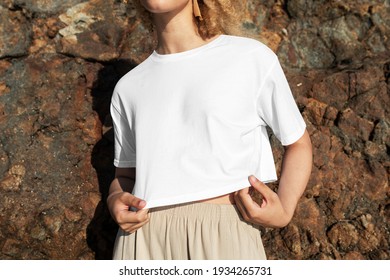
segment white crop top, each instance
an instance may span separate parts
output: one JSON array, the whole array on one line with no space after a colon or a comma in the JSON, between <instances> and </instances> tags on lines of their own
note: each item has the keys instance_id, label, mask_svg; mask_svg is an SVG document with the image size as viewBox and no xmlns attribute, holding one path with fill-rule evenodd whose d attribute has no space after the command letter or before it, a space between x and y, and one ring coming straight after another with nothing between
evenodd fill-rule
<instances>
[{"instance_id":1,"label":"white crop top","mask_svg":"<svg viewBox=\"0 0 390 280\"><path fill-rule=\"evenodd\" d=\"M115 153L114 166L123 168L136 167L136 179L133 194L147 202L146 208L150 208L206 199L236 191L249 186L248 176L252 174L264 182L269 182L277 179L273 157L266 126L270 127L283 145L290 145L302 136L306 126L294 100L282 69L276 56L268 47L253 39L225 35L221 35L205 45L185 52L163 55L154 52L143 62L120 79L115 88L112 99L111 110L115 134Z\"/></svg>"}]
</instances>

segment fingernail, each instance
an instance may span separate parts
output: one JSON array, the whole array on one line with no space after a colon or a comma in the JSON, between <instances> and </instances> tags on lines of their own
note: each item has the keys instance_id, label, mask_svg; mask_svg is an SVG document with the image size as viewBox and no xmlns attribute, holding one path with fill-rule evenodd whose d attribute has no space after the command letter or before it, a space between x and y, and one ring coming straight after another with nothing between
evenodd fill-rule
<instances>
[{"instance_id":1,"label":"fingernail","mask_svg":"<svg viewBox=\"0 0 390 280\"><path fill-rule=\"evenodd\" d=\"M254 175L250 175L249 178L250 181L254 183L258 182L259 181Z\"/></svg>"},{"instance_id":2,"label":"fingernail","mask_svg":"<svg viewBox=\"0 0 390 280\"><path fill-rule=\"evenodd\" d=\"M146 202L143 200L142 199L139 203L139 205L140 207L145 206Z\"/></svg>"}]
</instances>

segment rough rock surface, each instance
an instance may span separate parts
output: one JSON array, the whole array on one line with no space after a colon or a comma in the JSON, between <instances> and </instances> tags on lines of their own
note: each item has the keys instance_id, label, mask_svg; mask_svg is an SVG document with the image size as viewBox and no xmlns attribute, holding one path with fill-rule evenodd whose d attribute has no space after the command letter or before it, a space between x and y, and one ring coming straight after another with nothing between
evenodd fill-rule
<instances>
[{"instance_id":1,"label":"rough rock surface","mask_svg":"<svg viewBox=\"0 0 390 280\"><path fill-rule=\"evenodd\" d=\"M120 77L148 56L155 42L136 17L131 2L127 5L118 0L71 0L67 1L45 0L34 1L4 0L0 5L0 259L110 259L117 226L109 216L105 202L108 187L113 175L113 137L108 107L114 85ZM268 44L279 56L312 138L314 153L313 173L292 222L284 229L264 229L262 234L269 259L390 259L389 147L390 61L390 4L388 0L348 0L344 1L284 0L246 0L249 10L242 24L252 36ZM283 150L274 140L278 170Z\"/></svg>"},{"instance_id":2,"label":"rough rock surface","mask_svg":"<svg viewBox=\"0 0 390 280\"><path fill-rule=\"evenodd\" d=\"M31 43L31 28L28 23L28 22L21 12L15 11L11 11L0 6L0 23L1 21L0 30L0 59L6 57L12 57L23 56L28 54L28 49Z\"/></svg>"}]
</instances>

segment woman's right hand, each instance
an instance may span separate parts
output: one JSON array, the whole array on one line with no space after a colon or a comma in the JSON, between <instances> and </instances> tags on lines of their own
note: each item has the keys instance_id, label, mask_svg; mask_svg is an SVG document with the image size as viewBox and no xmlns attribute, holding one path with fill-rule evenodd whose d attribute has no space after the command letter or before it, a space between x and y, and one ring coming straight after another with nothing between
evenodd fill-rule
<instances>
[{"instance_id":1,"label":"woman's right hand","mask_svg":"<svg viewBox=\"0 0 390 280\"><path fill-rule=\"evenodd\" d=\"M149 219L148 209L143 209L147 203L141 199L136 197L128 192L123 191L119 192L112 193L108 196L107 201L108 208L110 212L112 217L122 230L128 233L133 233L147 223ZM130 211L130 208L136 208L138 211Z\"/></svg>"}]
</instances>

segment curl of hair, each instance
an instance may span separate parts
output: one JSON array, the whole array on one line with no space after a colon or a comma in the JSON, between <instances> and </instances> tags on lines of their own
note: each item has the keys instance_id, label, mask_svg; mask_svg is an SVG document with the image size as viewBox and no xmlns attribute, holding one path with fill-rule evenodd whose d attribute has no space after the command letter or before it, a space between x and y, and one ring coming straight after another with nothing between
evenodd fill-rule
<instances>
[{"instance_id":1,"label":"curl of hair","mask_svg":"<svg viewBox=\"0 0 390 280\"><path fill-rule=\"evenodd\" d=\"M228 0L198 0L199 7L202 15L203 20L193 17L198 28L198 33L203 39L207 39L219 34L240 35L243 31L241 25L244 14L246 1ZM145 28L152 32L153 28L153 24L151 15L142 5L139 0L132 0L138 17Z\"/></svg>"}]
</instances>

